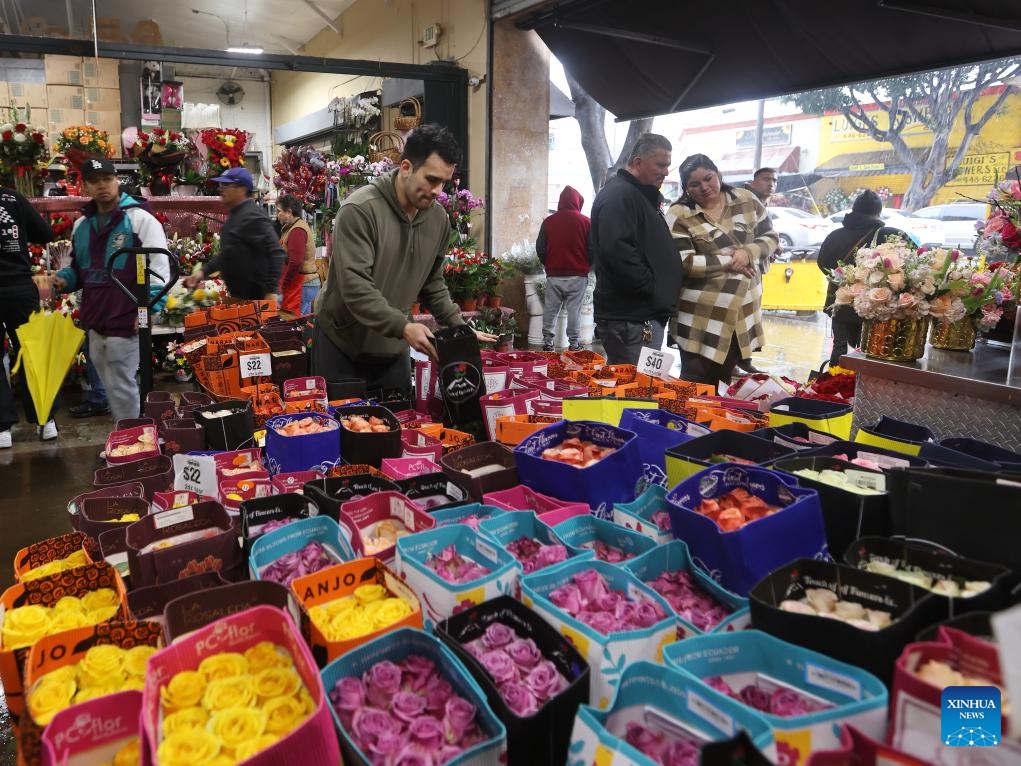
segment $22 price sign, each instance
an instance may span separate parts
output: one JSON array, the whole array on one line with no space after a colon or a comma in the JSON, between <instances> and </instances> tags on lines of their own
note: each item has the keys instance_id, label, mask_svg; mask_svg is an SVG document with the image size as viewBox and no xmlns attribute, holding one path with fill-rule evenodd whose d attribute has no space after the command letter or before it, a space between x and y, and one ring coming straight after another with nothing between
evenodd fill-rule
<instances>
[{"instance_id":1,"label":"$22 price sign","mask_svg":"<svg viewBox=\"0 0 1021 766\"><path fill-rule=\"evenodd\" d=\"M256 354L247 354L239 356L240 377L245 378L268 376L271 374L271 357L269 353L258 353Z\"/></svg>"}]
</instances>

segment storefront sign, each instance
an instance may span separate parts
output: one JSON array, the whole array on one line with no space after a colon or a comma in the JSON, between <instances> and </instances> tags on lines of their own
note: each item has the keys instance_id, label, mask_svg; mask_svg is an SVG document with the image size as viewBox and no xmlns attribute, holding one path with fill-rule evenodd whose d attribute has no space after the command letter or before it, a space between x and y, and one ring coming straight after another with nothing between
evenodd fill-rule
<instances>
[{"instance_id":1,"label":"storefront sign","mask_svg":"<svg viewBox=\"0 0 1021 766\"><path fill-rule=\"evenodd\" d=\"M848 169L850 171L856 171L860 172L865 171L882 171L886 169L885 163L860 163L858 164L849 164Z\"/></svg>"},{"instance_id":2,"label":"storefront sign","mask_svg":"<svg viewBox=\"0 0 1021 766\"><path fill-rule=\"evenodd\" d=\"M838 114L828 118L831 124L831 131L830 140L834 142L849 141L860 141L868 138L868 134L856 130L848 119ZM904 127L901 132L902 136L922 135L932 133L924 123L918 121L911 115L907 115ZM886 111L875 110L867 112L868 118L875 122L880 131L886 130L889 126L888 114ZM922 115L928 115L929 105L920 105L916 108Z\"/></svg>"},{"instance_id":3,"label":"storefront sign","mask_svg":"<svg viewBox=\"0 0 1021 766\"><path fill-rule=\"evenodd\" d=\"M787 146L791 144L793 126L789 123L775 125L768 125L763 127L762 136L762 147ZM751 149L755 147L755 128L749 128L736 130L736 149Z\"/></svg>"},{"instance_id":4,"label":"storefront sign","mask_svg":"<svg viewBox=\"0 0 1021 766\"><path fill-rule=\"evenodd\" d=\"M977 186L990 187L1003 180L1010 164L1011 152L1005 151L995 153L966 155L953 178L946 182L946 186Z\"/></svg>"}]
</instances>

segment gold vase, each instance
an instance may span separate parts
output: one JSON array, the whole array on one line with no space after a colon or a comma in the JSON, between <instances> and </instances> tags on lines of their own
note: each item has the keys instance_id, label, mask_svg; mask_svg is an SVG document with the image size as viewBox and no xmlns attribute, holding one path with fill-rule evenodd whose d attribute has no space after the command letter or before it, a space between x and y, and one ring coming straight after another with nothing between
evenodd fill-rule
<instances>
[{"instance_id":1,"label":"gold vase","mask_svg":"<svg viewBox=\"0 0 1021 766\"><path fill-rule=\"evenodd\" d=\"M881 321L877 320L864 320L862 327L861 348L869 358L900 362L915 361L924 354L928 318L916 319L906 318Z\"/></svg>"},{"instance_id":2,"label":"gold vase","mask_svg":"<svg viewBox=\"0 0 1021 766\"><path fill-rule=\"evenodd\" d=\"M959 351L971 351L974 346L976 335L975 323L972 318L967 316L957 321L949 323L939 322L932 322L929 342L934 348Z\"/></svg>"}]
</instances>

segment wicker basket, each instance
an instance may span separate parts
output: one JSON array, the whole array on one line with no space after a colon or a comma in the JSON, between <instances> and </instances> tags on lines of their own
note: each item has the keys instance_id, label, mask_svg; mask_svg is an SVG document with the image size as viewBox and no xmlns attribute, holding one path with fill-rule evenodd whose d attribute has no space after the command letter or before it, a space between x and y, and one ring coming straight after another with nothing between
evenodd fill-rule
<instances>
[{"instance_id":1,"label":"wicker basket","mask_svg":"<svg viewBox=\"0 0 1021 766\"><path fill-rule=\"evenodd\" d=\"M395 164L399 162L404 146L403 138L397 132L385 131L373 134L369 139L370 150L367 155L370 162L379 162L387 158L391 159Z\"/></svg>"},{"instance_id":2,"label":"wicker basket","mask_svg":"<svg viewBox=\"0 0 1021 766\"><path fill-rule=\"evenodd\" d=\"M409 97L402 100L398 105L398 115L394 118L393 123L396 130L405 131L411 130L419 126L422 121L422 111L421 104L416 97Z\"/></svg>"}]
</instances>

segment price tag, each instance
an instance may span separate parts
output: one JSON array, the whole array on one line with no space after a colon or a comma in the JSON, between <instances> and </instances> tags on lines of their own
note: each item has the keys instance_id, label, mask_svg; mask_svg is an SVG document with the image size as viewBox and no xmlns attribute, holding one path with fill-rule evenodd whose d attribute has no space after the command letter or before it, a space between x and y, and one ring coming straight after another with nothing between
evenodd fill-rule
<instances>
[{"instance_id":1,"label":"price tag","mask_svg":"<svg viewBox=\"0 0 1021 766\"><path fill-rule=\"evenodd\" d=\"M674 353L645 347L641 347L637 368L640 373L657 378L665 379L670 377L670 371L676 360Z\"/></svg>"},{"instance_id":2,"label":"price tag","mask_svg":"<svg viewBox=\"0 0 1021 766\"><path fill-rule=\"evenodd\" d=\"M194 520L194 510L192 506L185 506L180 508L165 511L154 514L153 518L155 529L162 529L182 523Z\"/></svg>"},{"instance_id":3,"label":"price tag","mask_svg":"<svg viewBox=\"0 0 1021 766\"><path fill-rule=\"evenodd\" d=\"M174 482L174 491L182 490L195 492L200 495L211 497L218 497L218 489L215 462L213 456L197 456L178 454L173 457L175 477Z\"/></svg>"},{"instance_id":4,"label":"price tag","mask_svg":"<svg viewBox=\"0 0 1021 766\"><path fill-rule=\"evenodd\" d=\"M271 373L271 357L269 353L261 353L257 354L247 354L239 356L240 378L248 378L262 376L269 376Z\"/></svg>"},{"instance_id":5,"label":"price tag","mask_svg":"<svg viewBox=\"0 0 1021 766\"><path fill-rule=\"evenodd\" d=\"M848 469L844 473L848 480L854 485L861 488L874 490L882 492L886 492L886 475Z\"/></svg>"}]
</instances>

